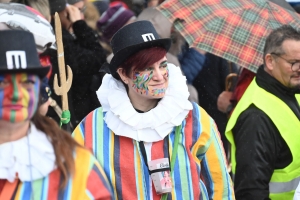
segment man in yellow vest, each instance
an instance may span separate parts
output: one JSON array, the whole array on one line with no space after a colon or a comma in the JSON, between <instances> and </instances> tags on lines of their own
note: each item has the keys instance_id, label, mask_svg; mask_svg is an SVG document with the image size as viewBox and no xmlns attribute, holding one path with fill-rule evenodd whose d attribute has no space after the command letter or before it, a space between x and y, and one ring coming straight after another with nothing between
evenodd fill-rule
<instances>
[{"instance_id":1,"label":"man in yellow vest","mask_svg":"<svg viewBox=\"0 0 300 200\"><path fill-rule=\"evenodd\" d=\"M232 168L236 198L238 200L263 200L267 199L284 200L288 200L293 199L293 195L300 180L300 109L299 105L300 101L300 32L287 25L284 25L270 33L266 40L264 51L264 65L259 68L256 76L247 89L232 114L226 128L226 136L231 144L232 161Z\"/></svg>"}]
</instances>

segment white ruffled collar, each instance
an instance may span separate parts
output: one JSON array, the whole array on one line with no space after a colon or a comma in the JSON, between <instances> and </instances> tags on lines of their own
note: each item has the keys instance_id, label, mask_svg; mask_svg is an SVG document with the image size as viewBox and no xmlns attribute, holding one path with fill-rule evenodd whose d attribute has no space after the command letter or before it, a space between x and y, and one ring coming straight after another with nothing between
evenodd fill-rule
<instances>
[{"instance_id":1,"label":"white ruffled collar","mask_svg":"<svg viewBox=\"0 0 300 200\"><path fill-rule=\"evenodd\" d=\"M56 168L55 161L55 155L53 147L51 143L45 134L41 131L37 129L33 123L31 123L28 135L16 141L4 143L0 145L0 179L5 179L11 182L18 178L22 181L31 181L39 179L45 177L52 172ZM29 153L28 146L30 147L30 157Z\"/></svg>"},{"instance_id":2,"label":"white ruffled collar","mask_svg":"<svg viewBox=\"0 0 300 200\"><path fill-rule=\"evenodd\" d=\"M138 113L134 108L131 103L124 86L121 82L112 77L110 74L106 74L103 79L102 84L97 93L98 98L102 106L103 112L107 112L104 119L107 125L116 135L128 137L138 141L153 142L163 140L163 138L171 132L174 127L180 125L187 115L190 110L192 110L192 105L190 101L188 101L189 94L186 82L186 78L182 74L180 68L172 64L168 64L169 74L169 84L164 98L160 100L157 106L149 111L144 113Z\"/></svg>"}]
</instances>

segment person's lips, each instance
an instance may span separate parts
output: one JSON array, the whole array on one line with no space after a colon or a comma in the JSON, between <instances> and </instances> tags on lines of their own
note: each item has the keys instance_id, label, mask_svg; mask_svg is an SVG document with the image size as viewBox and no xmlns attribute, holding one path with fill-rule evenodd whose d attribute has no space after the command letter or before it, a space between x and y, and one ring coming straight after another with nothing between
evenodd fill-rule
<instances>
[{"instance_id":1,"label":"person's lips","mask_svg":"<svg viewBox=\"0 0 300 200\"><path fill-rule=\"evenodd\" d=\"M291 76L291 78L296 79L300 79L300 75L295 75Z\"/></svg>"},{"instance_id":2,"label":"person's lips","mask_svg":"<svg viewBox=\"0 0 300 200\"><path fill-rule=\"evenodd\" d=\"M165 83L160 83L158 84L152 84L151 87L156 87L157 88L164 87Z\"/></svg>"}]
</instances>

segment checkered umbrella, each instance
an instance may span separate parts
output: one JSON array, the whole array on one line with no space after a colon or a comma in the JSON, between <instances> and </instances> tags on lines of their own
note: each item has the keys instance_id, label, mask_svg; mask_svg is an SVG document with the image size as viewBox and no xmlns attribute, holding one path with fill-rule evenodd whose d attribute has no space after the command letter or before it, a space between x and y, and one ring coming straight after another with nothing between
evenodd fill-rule
<instances>
[{"instance_id":1,"label":"checkered umbrella","mask_svg":"<svg viewBox=\"0 0 300 200\"><path fill-rule=\"evenodd\" d=\"M284 24L288 24L299 30L300 26L300 17L297 13L285 9L267 0L168 0L157 8L161 12L174 23L175 28L180 32L191 46L209 52L233 62L250 70L256 72L258 67L263 63L263 50L266 37L272 30L277 28Z\"/></svg>"}]
</instances>

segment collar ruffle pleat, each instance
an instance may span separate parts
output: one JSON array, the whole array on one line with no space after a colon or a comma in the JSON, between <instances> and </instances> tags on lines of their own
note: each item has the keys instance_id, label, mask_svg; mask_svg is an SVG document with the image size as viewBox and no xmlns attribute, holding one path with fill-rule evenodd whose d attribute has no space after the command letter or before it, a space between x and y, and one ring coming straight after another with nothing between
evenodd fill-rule
<instances>
[{"instance_id":1,"label":"collar ruffle pleat","mask_svg":"<svg viewBox=\"0 0 300 200\"><path fill-rule=\"evenodd\" d=\"M0 179L5 179L12 183L18 177L22 182L27 181L32 181L43 178L50 174L54 170L56 169L55 161L56 159L54 149L51 143L45 134L41 131L37 129L33 123L31 123L28 135L18 140L1 144L0 147Z\"/></svg>"},{"instance_id":2,"label":"collar ruffle pleat","mask_svg":"<svg viewBox=\"0 0 300 200\"><path fill-rule=\"evenodd\" d=\"M161 99L156 107L145 113L139 113L136 111L131 103L125 88L121 81L115 79L110 74L106 74L103 79L102 84L97 93L98 98L102 106L103 112L106 112L104 119L109 129L110 129L117 135L131 138L138 141L151 142L159 141L164 139L164 137L170 133L174 127L180 125L187 115L189 111L193 108L191 103L188 99L189 95L188 89L186 83L186 77L182 75L180 68L172 64L168 64L169 74L169 85L166 91L164 98Z\"/></svg>"}]
</instances>

